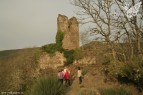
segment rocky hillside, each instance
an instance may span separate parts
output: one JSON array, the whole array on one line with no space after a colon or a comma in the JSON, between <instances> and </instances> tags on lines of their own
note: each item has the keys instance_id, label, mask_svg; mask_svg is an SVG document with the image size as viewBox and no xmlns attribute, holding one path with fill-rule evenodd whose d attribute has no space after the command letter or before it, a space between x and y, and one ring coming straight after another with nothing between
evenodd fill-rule
<instances>
[{"instance_id":1,"label":"rocky hillside","mask_svg":"<svg viewBox=\"0 0 143 95\"><path fill-rule=\"evenodd\" d=\"M29 49L10 50L4 51L0 51L0 77L1 75L0 79L0 92L5 91L26 91L30 86L33 82L33 81L39 77L41 77L50 73L57 75L58 70L62 69L64 64L63 64L66 60L66 59L62 53L58 52L54 54L48 54L42 51L41 48L27 48ZM105 59L103 55L108 51L106 47L107 47L106 43L94 42L90 43L81 47L81 51L77 53L76 57L77 57L73 63L73 64L67 66L71 72L71 81L72 85L68 88L66 95L101 95L101 91L107 88L112 88L110 89L117 88L126 88L124 89L130 92L134 94L132 95L143 95L143 93L138 93L137 89L131 84L120 84L117 80L108 78L105 74L104 71L104 67L103 63L106 61L102 59ZM78 65L79 66L81 67L84 74L83 84L81 85L78 84L78 78L76 77L77 69ZM90 93L97 93L95 94L88 94Z\"/></svg>"}]
</instances>

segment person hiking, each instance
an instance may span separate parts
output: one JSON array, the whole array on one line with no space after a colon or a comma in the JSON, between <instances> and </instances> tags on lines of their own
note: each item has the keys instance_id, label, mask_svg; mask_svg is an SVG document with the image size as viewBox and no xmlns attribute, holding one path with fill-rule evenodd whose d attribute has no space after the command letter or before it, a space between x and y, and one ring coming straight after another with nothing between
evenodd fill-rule
<instances>
[{"instance_id":1,"label":"person hiking","mask_svg":"<svg viewBox=\"0 0 143 95\"><path fill-rule=\"evenodd\" d=\"M64 72L65 85L68 86L70 86L70 72L67 68Z\"/></svg>"},{"instance_id":2,"label":"person hiking","mask_svg":"<svg viewBox=\"0 0 143 95\"><path fill-rule=\"evenodd\" d=\"M65 74L67 70L68 70L69 74L70 72L67 67L65 67L63 71L64 73Z\"/></svg>"},{"instance_id":3,"label":"person hiking","mask_svg":"<svg viewBox=\"0 0 143 95\"><path fill-rule=\"evenodd\" d=\"M63 70L60 70L58 73L58 80L59 80L62 85L63 83L64 75Z\"/></svg>"},{"instance_id":4,"label":"person hiking","mask_svg":"<svg viewBox=\"0 0 143 95\"><path fill-rule=\"evenodd\" d=\"M79 66L78 68L77 75L79 79L79 84L83 83L82 82L82 76L83 78L82 73L82 72Z\"/></svg>"}]
</instances>

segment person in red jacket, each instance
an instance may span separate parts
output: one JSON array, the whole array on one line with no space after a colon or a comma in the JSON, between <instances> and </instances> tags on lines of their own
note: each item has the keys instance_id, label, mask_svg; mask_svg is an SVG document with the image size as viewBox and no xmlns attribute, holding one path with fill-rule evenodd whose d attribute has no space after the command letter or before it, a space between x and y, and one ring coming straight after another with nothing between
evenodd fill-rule
<instances>
[{"instance_id":1,"label":"person in red jacket","mask_svg":"<svg viewBox=\"0 0 143 95\"><path fill-rule=\"evenodd\" d=\"M70 72L66 69L64 76L65 81L65 85L70 86Z\"/></svg>"}]
</instances>

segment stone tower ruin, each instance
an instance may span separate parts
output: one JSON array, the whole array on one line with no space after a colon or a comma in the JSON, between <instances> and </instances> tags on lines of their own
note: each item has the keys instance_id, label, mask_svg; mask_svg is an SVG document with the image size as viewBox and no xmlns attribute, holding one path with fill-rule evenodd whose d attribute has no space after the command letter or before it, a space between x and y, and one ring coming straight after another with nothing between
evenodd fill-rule
<instances>
[{"instance_id":1,"label":"stone tower ruin","mask_svg":"<svg viewBox=\"0 0 143 95\"><path fill-rule=\"evenodd\" d=\"M76 18L74 17L73 17L68 20L68 17L63 15L59 14L57 19L58 33L59 31L64 32L64 37L62 42L62 46L64 49L73 50L79 48L79 24Z\"/></svg>"}]
</instances>

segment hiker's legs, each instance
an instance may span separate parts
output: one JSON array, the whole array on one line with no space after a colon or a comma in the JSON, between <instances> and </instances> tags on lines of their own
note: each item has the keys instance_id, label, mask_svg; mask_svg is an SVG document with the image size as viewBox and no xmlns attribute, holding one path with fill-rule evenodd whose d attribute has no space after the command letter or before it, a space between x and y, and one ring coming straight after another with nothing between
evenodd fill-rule
<instances>
[{"instance_id":1,"label":"hiker's legs","mask_svg":"<svg viewBox=\"0 0 143 95\"><path fill-rule=\"evenodd\" d=\"M82 77L79 77L79 84L83 83L82 82Z\"/></svg>"},{"instance_id":2,"label":"hiker's legs","mask_svg":"<svg viewBox=\"0 0 143 95\"><path fill-rule=\"evenodd\" d=\"M63 84L66 85L66 81L67 80L63 79Z\"/></svg>"},{"instance_id":3,"label":"hiker's legs","mask_svg":"<svg viewBox=\"0 0 143 95\"><path fill-rule=\"evenodd\" d=\"M63 84L63 79L60 79L61 84Z\"/></svg>"},{"instance_id":4,"label":"hiker's legs","mask_svg":"<svg viewBox=\"0 0 143 95\"><path fill-rule=\"evenodd\" d=\"M70 86L70 80L68 79L65 80L65 85L68 86Z\"/></svg>"},{"instance_id":5,"label":"hiker's legs","mask_svg":"<svg viewBox=\"0 0 143 95\"><path fill-rule=\"evenodd\" d=\"M65 79L65 85L67 85L68 81L69 80Z\"/></svg>"},{"instance_id":6,"label":"hiker's legs","mask_svg":"<svg viewBox=\"0 0 143 95\"><path fill-rule=\"evenodd\" d=\"M68 78L68 86L72 85L70 84L70 80Z\"/></svg>"}]
</instances>

